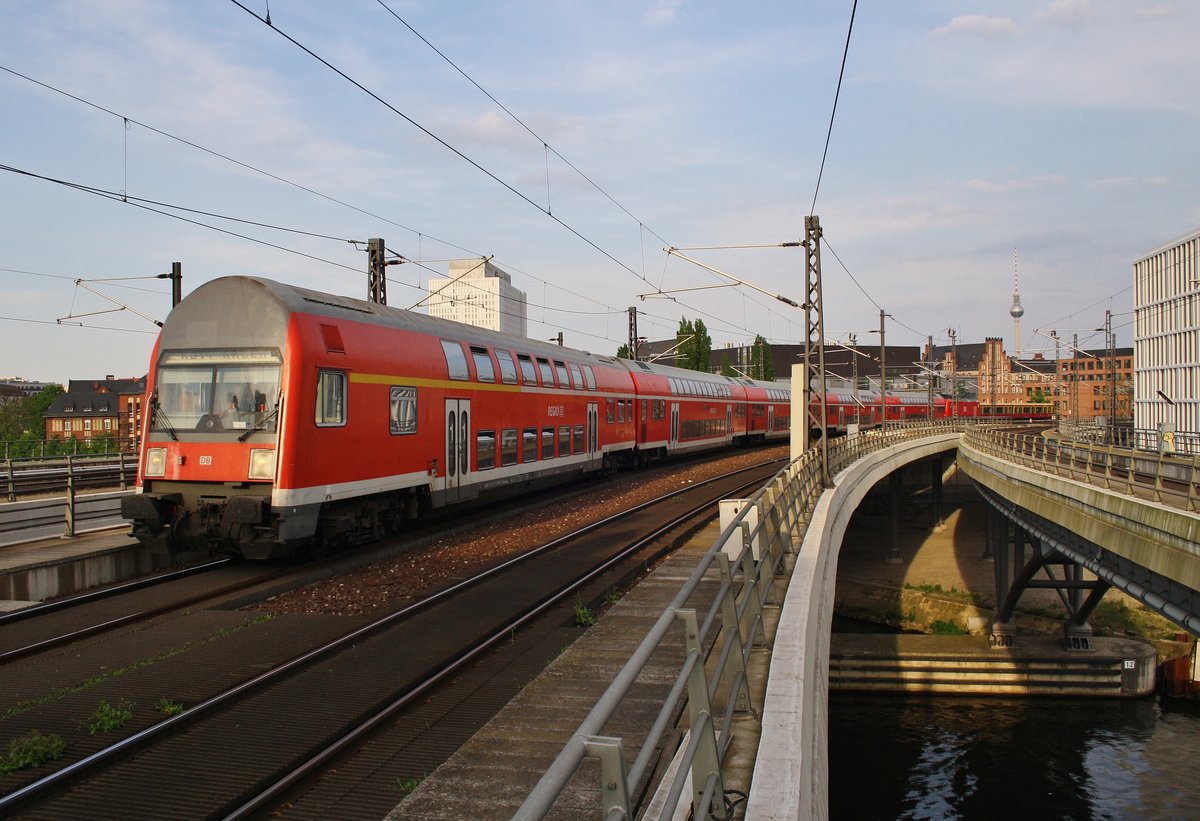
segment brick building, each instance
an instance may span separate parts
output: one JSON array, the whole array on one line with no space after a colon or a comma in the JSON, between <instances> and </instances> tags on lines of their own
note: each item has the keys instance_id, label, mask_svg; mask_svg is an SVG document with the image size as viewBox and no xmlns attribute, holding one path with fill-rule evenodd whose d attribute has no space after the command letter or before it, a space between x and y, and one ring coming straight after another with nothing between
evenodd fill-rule
<instances>
[{"instance_id":1,"label":"brick building","mask_svg":"<svg viewBox=\"0 0 1200 821\"><path fill-rule=\"evenodd\" d=\"M74 438L89 443L94 439L109 436L120 449L132 452L137 450L142 417L142 409L146 387L146 377L135 379L115 379L111 375L102 380L70 380L67 391L55 399L44 414L46 438Z\"/></svg>"}]
</instances>

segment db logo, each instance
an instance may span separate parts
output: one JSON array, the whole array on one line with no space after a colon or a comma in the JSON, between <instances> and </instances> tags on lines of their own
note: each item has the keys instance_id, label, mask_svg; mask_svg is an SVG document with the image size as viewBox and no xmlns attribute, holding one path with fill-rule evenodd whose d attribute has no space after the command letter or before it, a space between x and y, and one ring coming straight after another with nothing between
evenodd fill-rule
<instances>
[{"instance_id":1,"label":"db logo","mask_svg":"<svg viewBox=\"0 0 1200 821\"><path fill-rule=\"evenodd\" d=\"M212 457L203 455L199 457L199 464L203 466L206 465L212 465Z\"/></svg>"}]
</instances>

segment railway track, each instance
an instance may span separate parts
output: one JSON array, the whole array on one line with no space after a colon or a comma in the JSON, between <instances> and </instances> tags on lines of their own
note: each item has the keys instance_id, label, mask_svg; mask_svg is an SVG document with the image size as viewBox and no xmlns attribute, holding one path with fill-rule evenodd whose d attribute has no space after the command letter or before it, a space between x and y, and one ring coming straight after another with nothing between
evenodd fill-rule
<instances>
[{"instance_id":1,"label":"railway track","mask_svg":"<svg viewBox=\"0 0 1200 821\"><path fill-rule=\"evenodd\" d=\"M435 765L428 738L466 737L507 699L506 693L537 671L517 669L529 662L526 644L543 647L537 670L556 654L576 607L591 606L667 548L639 534L661 531L747 486L761 484L775 469L768 467L715 479L583 529L381 618L285 617L264 621L229 612L215 615L238 640L200 648L188 665L165 658L154 675L127 682L125 690L149 699L156 692L185 692L185 677L193 679L192 698L180 697L184 710L171 718L130 721L130 734L113 744L82 744L81 757L36 781L29 779L0 799L0 814L23 818L153 817L157 818L252 817L287 799L290 817L329 817L329 798L307 797L297 805L296 786L327 770L330 761L350 748L361 748L367 732L388 725L388 735L367 745L376 752L399 744L400 751L388 754L400 772L426 773ZM397 802L395 777L389 790L352 789L357 801ZM493 688L482 681L472 684L476 672L489 681L508 680L491 695L501 701L492 708L478 697ZM431 732L421 709L437 702L444 714ZM435 699L432 690L449 678L458 692ZM357 816L360 812L340 803L333 816ZM327 639L318 647L297 638L299 624L306 638ZM222 669L205 670L202 665L222 657Z\"/></svg>"}]
</instances>

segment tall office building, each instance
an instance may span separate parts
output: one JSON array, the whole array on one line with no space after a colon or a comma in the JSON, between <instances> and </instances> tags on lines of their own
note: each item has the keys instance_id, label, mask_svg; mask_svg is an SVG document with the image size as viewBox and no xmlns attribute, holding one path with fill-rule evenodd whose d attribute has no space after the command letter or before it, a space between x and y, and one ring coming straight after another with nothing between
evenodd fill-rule
<instances>
[{"instance_id":1,"label":"tall office building","mask_svg":"<svg viewBox=\"0 0 1200 821\"><path fill-rule=\"evenodd\" d=\"M1200 260L1200 229L1165 245L1136 260L1133 265L1135 330L1134 343L1134 408L1135 428L1141 431L1157 431L1160 424L1173 425L1178 438L1200 445Z\"/></svg>"},{"instance_id":2,"label":"tall office building","mask_svg":"<svg viewBox=\"0 0 1200 821\"><path fill-rule=\"evenodd\" d=\"M429 296L427 302L429 315L506 333L527 337L527 316L526 293L512 286L510 275L484 258L449 261L448 276L444 278L431 278L428 283Z\"/></svg>"}]
</instances>

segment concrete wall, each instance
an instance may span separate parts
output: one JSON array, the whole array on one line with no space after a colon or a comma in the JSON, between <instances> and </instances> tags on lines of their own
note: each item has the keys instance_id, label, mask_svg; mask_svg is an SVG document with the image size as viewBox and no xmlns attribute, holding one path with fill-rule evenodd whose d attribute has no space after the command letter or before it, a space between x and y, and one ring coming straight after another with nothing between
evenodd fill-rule
<instances>
[{"instance_id":1,"label":"concrete wall","mask_svg":"<svg viewBox=\"0 0 1200 821\"><path fill-rule=\"evenodd\" d=\"M793 821L828 818L827 710L829 647L838 560L841 544L852 514L873 485L898 468L934 454L957 449L960 435L951 434L899 444L859 460L836 477L834 488L824 492L818 502L798 556L780 617L762 718L762 734L745 818L749 821Z\"/></svg>"}]
</instances>

